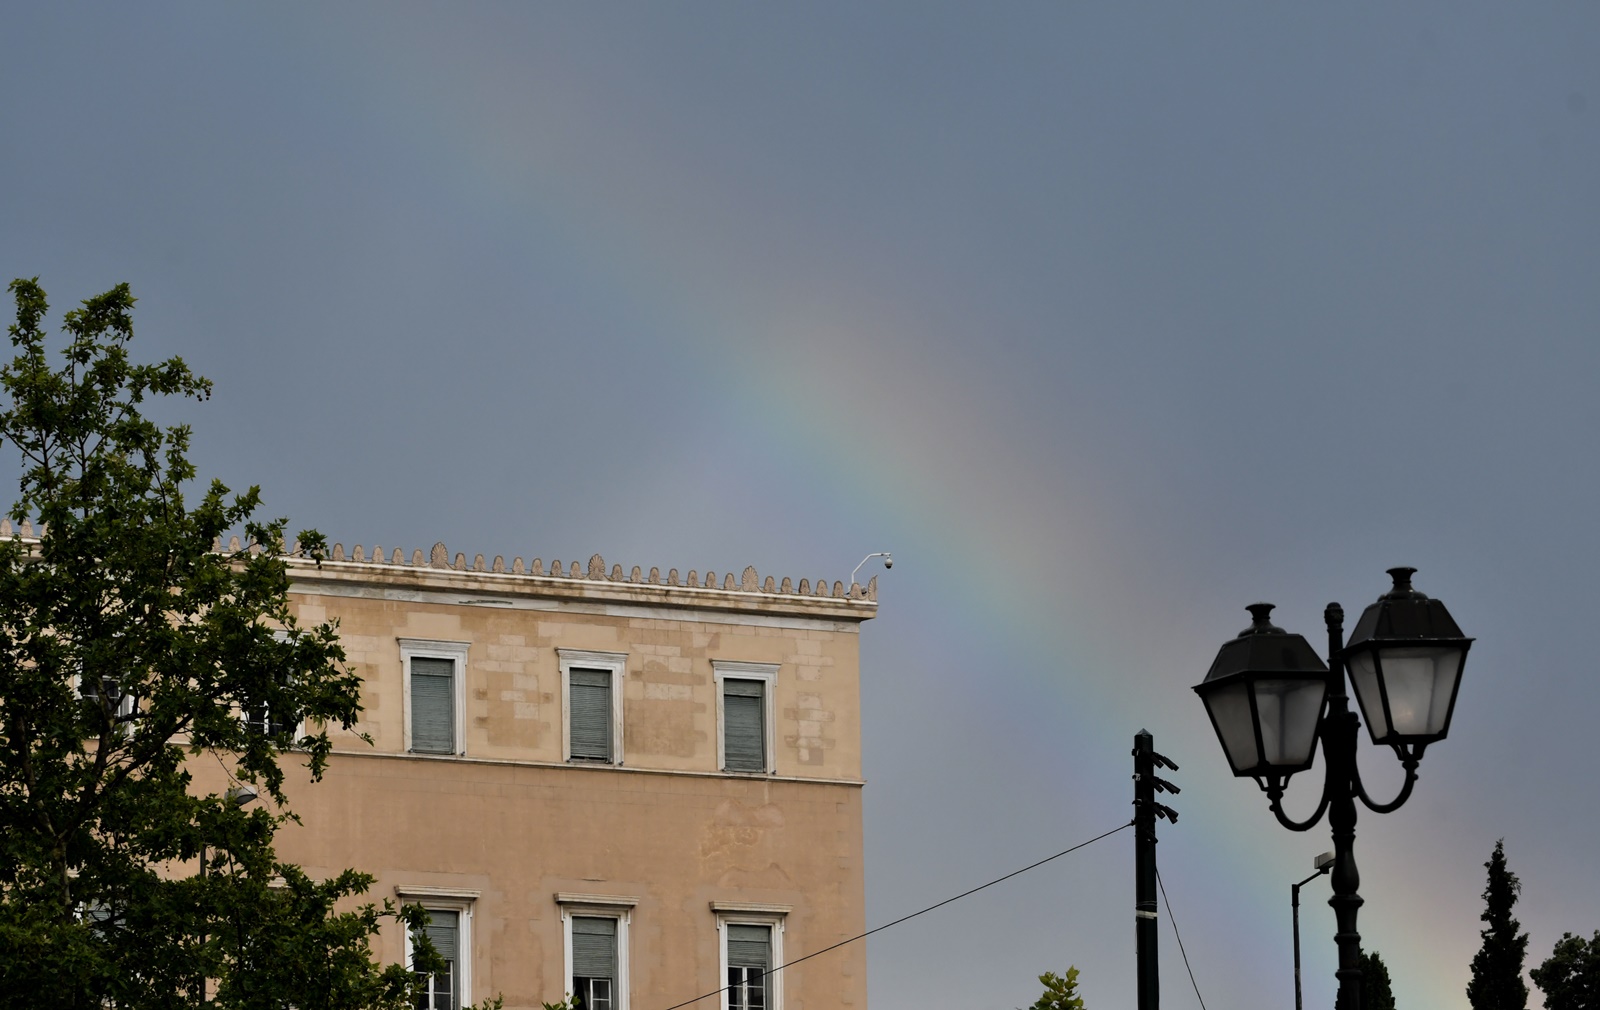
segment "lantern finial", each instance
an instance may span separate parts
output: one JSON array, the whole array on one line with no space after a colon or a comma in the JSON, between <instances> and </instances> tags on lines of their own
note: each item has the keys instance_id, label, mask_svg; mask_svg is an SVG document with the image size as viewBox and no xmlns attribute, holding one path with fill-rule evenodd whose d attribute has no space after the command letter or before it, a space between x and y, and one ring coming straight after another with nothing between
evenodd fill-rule
<instances>
[{"instance_id":1,"label":"lantern finial","mask_svg":"<svg viewBox=\"0 0 1600 1010\"><path fill-rule=\"evenodd\" d=\"M1390 593L1386 594L1386 598L1414 598L1422 595L1412 587L1411 577L1417 571L1416 567L1402 567L1389 568L1387 572L1393 579L1393 587Z\"/></svg>"},{"instance_id":2,"label":"lantern finial","mask_svg":"<svg viewBox=\"0 0 1600 1010\"><path fill-rule=\"evenodd\" d=\"M1251 614L1253 621L1252 625L1240 632L1238 637L1262 634L1282 634L1283 630L1270 623L1270 613L1275 608L1275 604L1259 602L1247 606L1247 611Z\"/></svg>"}]
</instances>

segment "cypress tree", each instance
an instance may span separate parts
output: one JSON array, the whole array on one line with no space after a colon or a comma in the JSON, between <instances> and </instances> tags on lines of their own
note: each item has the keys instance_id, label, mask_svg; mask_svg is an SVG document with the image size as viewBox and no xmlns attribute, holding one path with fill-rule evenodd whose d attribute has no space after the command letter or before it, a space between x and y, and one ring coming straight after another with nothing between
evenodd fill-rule
<instances>
[{"instance_id":1,"label":"cypress tree","mask_svg":"<svg viewBox=\"0 0 1600 1010\"><path fill-rule=\"evenodd\" d=\"M1375 951L1366 951L1361 955L1362 981L1362 1010L1396 1010L1389 973L1380 955Z\"/></svg>"},{"instance_id":2,"label":"cypress tree","mask_svg":"<svg viewBox=\"0 0 1600 1010\"><path fill-rule=\"evenodd\" d=\"M1520 880L1507 869L1502 839L1497 842L1490 860L1485 865L1488 872L1486 889L1483 893L1486 907L1480 918L1489 925L1481 931L1482 944L1471 965L1472 977L1466 990L1472 1010L1526 1010L1528 990L1522 976L1528 938L1527 933L1519 933L1520 923L1511 913L1520 893Z\"/></svg>"}]
</instances>

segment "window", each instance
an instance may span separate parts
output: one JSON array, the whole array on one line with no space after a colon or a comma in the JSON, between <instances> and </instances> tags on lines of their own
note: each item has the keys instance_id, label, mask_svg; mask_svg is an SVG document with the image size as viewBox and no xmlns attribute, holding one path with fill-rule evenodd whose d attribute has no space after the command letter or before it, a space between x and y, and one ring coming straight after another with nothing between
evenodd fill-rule
<instances>
[{"instance_id":1,"label":"window","mask_svg":"<svg viewBox=\"0 0 1600 1010\"><path fill-rule=\"evenodd\" d=\"M463 738L463 685L468 649L467 643L410 639L399 639L405 675L406 745L409 752L425 754L465 754Z\"/></svg>"},{"instance_id":2,"label":"window","mask_svg":"<svg viewBox=\"0 0 1600 1010\"><path fill-rule=\"evenodd\" d=\"M626 665L625 654L558 649L563 681L563 704L567 731L565 757L571 761L621 764L621 677Z\"/></svg>"},{"instance_id":3,"label":"window","mask_svg":"<svg viewBox=\"0 0 1600 1010\"><path fill-rule=\"evenodd\" d=\"M583 1010L613 1010L617 977L617 918L603 916L572 916L571 921L572 953L572 990Z\"/></svg>"},{"instance_id":4,"label":"window","mask_svg":"<svg viewBox=\"0 0 1600 1010\"><path fill-rule=\"evenodd\" d=\"M267 707L261 706L248 713L245 720L246 727L254 734L265 736L276 736L282 733L292 733L297 725L286 720L274 717Z\"/></svg>"},{"instance_id":5,"label":"window","mask_svg":"<svg viewBox=\"0 0 1600 1010\"><path fill-rule=\"evenodd\" d=\"M630 897L564 894L555 896L561 905L566 945L566 990L576 998L577 1005L585 1010L628 1010L628 931L635 899Z\"/></svg>"},{"instance_id":6,"label":"window","mask_svg":"<svg viewBox=\"0 0 1600 1010\"><path fill-rule=\"evenodd\" d=\"M721 953L724 1010L779 1010L781 1006L781 975L775 971L782 966L782 936L787 906L712 902L712 909L716 913Z\"/></svg>"},{"instance_id":7,"label":"window","mask_svg":"<svg viewBox=\"0 0 1600 1010\"><path fill-rule=\"evenodd\" d=\"M730 922L726 927L727 1000L730 1010L764 1010L769 1004L768 991L769 973L774 966L771 957L772 926Z\"/></svg>"},{"instance_id":8,"label":"window","mask_svg":"<svg viewBox=\"0 0 1600 1010\"><path fill-rule=\"evenodd\" d=\"M256 735L276 737L281 734L288 734L292 738L298 735L299 721L288 718L285 713L272 711L270 706L263 703L244 713L243 720L247 729ZM288 688L291 684L288 674L278 674L275 678L277 684L280 689ZM273 639L280 644L288 642L288 634L282 630L272 632Z\"/></svg>"},{"instance_id":9,"label":"window","mask_svg":"<svg viewBox=\"0 0 1600 1010\"><path fill-rule=\"evenodd\" d=\"M772 693L778 665L713 661L714 675L718 686L719 730L719 767L727 771L750 772L770 772L773 768L773 732Z\"/></svg>"},{"instance_id":10,"label":"window","mask_svg":"<svg viewBox=\"0 0 1600 1010\"><path fill-rule=\"evenodd\" d=\"M137 698L131 693L122 693L119 684L111 677L93 678L77 674L76 678L79 696L91 713L97 711L101 714L90 718L97 723L100 717L108 720L115 733L128 737L133 731L133 722L138 713Z\"/></svg>"},{"instance_id":11,"label":"window","mask_svg":"<svg viewBox=\"0 0 1600 1010\"><path fill-rule=\"evenodd\" d=\"M415 1010L458 1010L460 1004L456 984L458 974L456 967L460 961L460 913L452 910L435 909L429 911L428 923L421 928L445 963L444 970L425 976L419 976L420 986L416 994Z\"/></svg>"},{"instance_id":12,"label":"window","mask_svg":"<svg viewBox=\"0 0 1600 1010\"><path fill-rule=\"evenodd\" d=\"M421 903L428 912L428 920L421 930L408 932L406 939L406 964L413 964L417 932L424 932L446 964L444 970L425 976L418 973L419 988L413 1005L416 1010L458 1010L471 1004L471 935L473 902L480 892L428 886L398 886L395 891L402 901Z\"/></svg>"},{"instance_id":13,"label":"window","mask_svg":"<svg viewBox=\"0 0 1600 1010\"><path fill-rule=\"evenodd\" d=\"M92 930L104 938L110 936L120 925L119 918L110 906L99 902L77 905L77 917L79 921L90 923Z\"/></svg>"}]
</instances>

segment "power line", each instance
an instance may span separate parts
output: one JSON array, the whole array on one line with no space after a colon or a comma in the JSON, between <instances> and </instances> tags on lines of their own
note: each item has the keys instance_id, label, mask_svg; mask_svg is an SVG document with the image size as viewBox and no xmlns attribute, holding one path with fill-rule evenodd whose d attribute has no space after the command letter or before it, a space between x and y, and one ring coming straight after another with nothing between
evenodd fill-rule
<instances>
[{"instance_id":1,"label":"power line","mask_svg":"<svg viewBox=\"0 0 1600 1010\"><path fill-rule=\"evenodd\" d=\"M959 900L1050 862L1133 826L1133 821L1129 822L1033 863L922 909L827 947L785 963L763 973L763 978L791 966L857 941ZM722 993L730 987L724 986L667 1008L665 1010L677 1010Z\"/></svg>"},{"instance_id":2,"label":"power line","mask_svg":"<svg viewBox=\"0 0 1600 1010\"><path fill-rule=\"evenodd\" d=\"M1158 870L1156 875L1164 903L1167 909L1169 918L1183 958L1184 963L1196 995L1202 1009L1205 1010L1205 1005L1197 986L1176 922L1171 909L1170 902L1165 891L1164 884Z\"/></svg>"}]
</instances>

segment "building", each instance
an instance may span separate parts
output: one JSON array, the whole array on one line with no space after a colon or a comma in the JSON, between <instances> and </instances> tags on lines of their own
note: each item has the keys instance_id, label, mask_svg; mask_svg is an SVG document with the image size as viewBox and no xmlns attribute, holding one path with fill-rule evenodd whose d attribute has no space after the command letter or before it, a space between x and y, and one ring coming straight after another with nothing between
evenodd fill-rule
<instances>
[{"instance_id":1,"label":"building","mask_svg":"<svg viewBox=\"0 0 1600 1010\"><path fill-rule=\"evenodd\" d=\"M420 902L432 912L430 932L453 970L430 980L427 1007L454 1007L500 994L508 1008L529 1008L578 992L591 1010L660 1010L729 985L697 1007L797 1009L863 1007L866 994L864 945L852 944L764 979L766 970L864 931L858 633L876 611L876 587L742 576L608 569L597 554L586 565L454 558L438 543L428 555L334 547L331 562L293 562L291 602L302 624L337 618L349 664L364 676L361 733L333 733L335 753L324 781L291 786L291 806L304 821L278 834L279 856L321 876L351 866L377 875L372 896ZM379 939L384 959L405 958L411 939L396 927Z\"/></svg>"}]
</instances>

